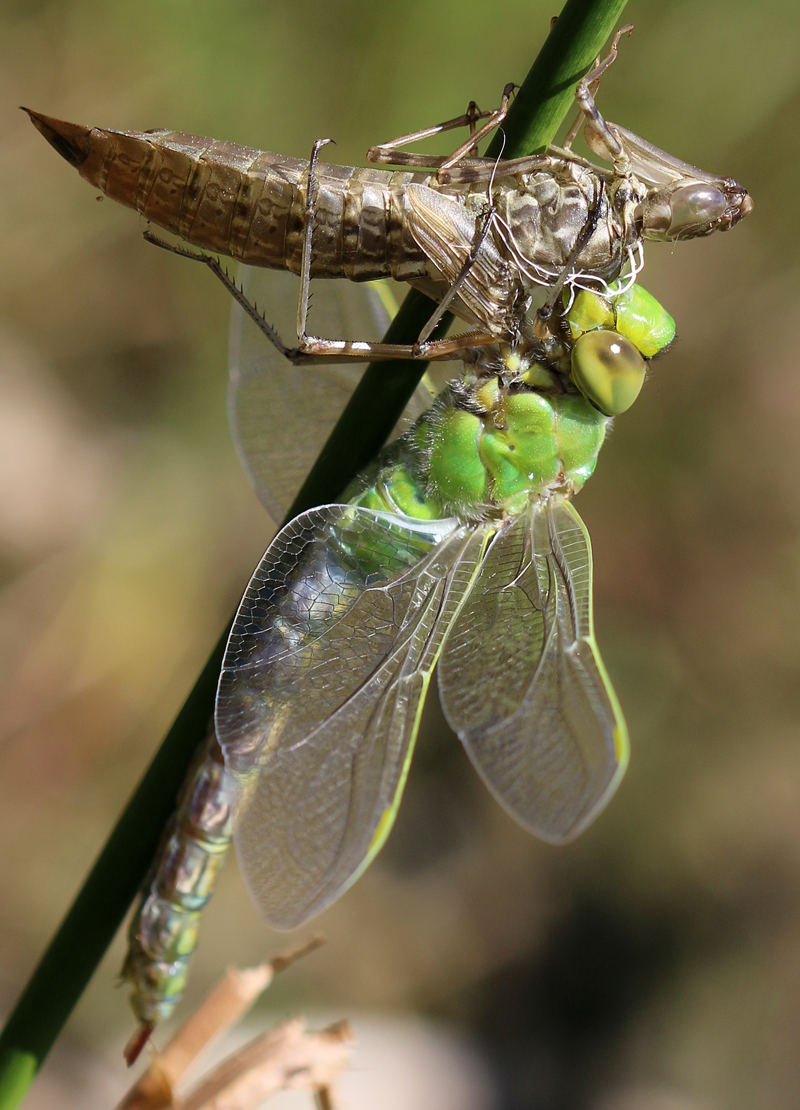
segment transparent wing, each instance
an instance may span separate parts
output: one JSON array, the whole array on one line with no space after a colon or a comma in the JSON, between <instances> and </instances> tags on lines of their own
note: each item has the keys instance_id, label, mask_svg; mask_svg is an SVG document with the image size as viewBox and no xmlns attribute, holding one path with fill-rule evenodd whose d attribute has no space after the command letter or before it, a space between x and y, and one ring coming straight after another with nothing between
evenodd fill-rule
<instances>
[{"instance_id":1,"label":"transparent wing","mask_svg":"<svg viewBox=\"0 0 800 1110\"><path fill-rule=\"evenodd\" d=\"M574 837L601 811L621 779L629 756L626 726L594 641L592 613L592 560L588 532L570 503L554 497L545 504L537 504L494 537L472 588L445 641L438 671L443 710L484 780L501 804L526 828L550 842L564 842Z\"/></svg>"},{"instance_id":2,"label":"transparent wing","mask_svg":"<svg viewBox=\"0 0 800 1110\"><path fill-rule=\"evenodd\" d=\"M273 347L237 303L233 305L230 336L228 409L230 426L239 457L253 487L274 520L282 519L361 377L364 367L348 364L295 368ZM342 278L313 281L309 323L315 334L330 338L380 340L396 305L388 283L355 283ZM238 272L247 297L255 303L289 346L295 344L299 278L287 272L242 266ZM420 386L395 434L401 431L431 404L433 393L426 385Z\"/></svg>"},{"instance_id":3,"label":"transparent wing","mask_svg":"<svg viewBox=\"0 0 800 1110\"><path fill-rule=\"evenodd\" d=\"M216 728L235 790L235 842L248 889L269 923L278 928L293 928L330 905L359 874L381 846L391 826L405 780L424 697L444 633L474 574L484 543L484 532L446 521L410 523L403 518L344 505L330 505L301 514L280 532L266 553L245 594L228 643L217 697Z\"/></svg>"}]
</instances>

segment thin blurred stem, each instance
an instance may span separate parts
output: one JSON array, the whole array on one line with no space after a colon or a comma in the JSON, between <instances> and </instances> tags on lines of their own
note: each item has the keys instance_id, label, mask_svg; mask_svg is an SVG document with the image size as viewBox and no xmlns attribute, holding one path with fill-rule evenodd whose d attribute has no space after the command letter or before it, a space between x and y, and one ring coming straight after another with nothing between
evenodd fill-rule
<instances>
[{"instance_id":1,"label":"thin blurred stem","mask_svg":"<svg viewBox=\"0 0 800 1110\"><path fill-rule=\"evenodd\" d=\"M205 736L228 632L227 628L185 703L30 980L0 1036L0 1110L10 1110L22 1101L38 1070L112 940L146 875L192 755ZM518 157L548 146L573 102L574 86L591 66L617 22L627 0L568 0L516 97L504 125L504 157ZM427 363L402 361L370 364L291 508L288 519L311 507L335 500L354 476L381 448L416 388ZM413 290L406 298L387 333L386 342L413 343L433 309L432 302ZM498 133L486 153L498 156L502 138ZM449 326L449 315L441 322L440 332Z\"/></svg>"}]
</instances>

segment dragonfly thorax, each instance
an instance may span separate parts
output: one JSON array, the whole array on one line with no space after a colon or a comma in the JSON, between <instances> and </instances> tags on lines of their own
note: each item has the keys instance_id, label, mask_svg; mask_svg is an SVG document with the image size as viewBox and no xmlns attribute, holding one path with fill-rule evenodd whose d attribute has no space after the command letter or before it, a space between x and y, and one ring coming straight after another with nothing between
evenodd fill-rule
<instances>
[{"instance_id":1,"label":"dragonfly thorax","mask_svg":"<svg viewBox=\"0 0 800 1110\"><path fill-rule=\"evenodd\" d=\"M352 494L354 503L425 519L453 516L466 520L509 517L521 511L531 496L542 496L557 491L571 497L593 472L609 420L576 391L567 392L553 374L551 388L544 388L546 369L538 367L537 385L529 385L520 375L510 385L501 374L478 374L450 386L403 440L389 448Z\"/></svg>"},{"instance_id":2,"label":"dragonfly thorax","mask_svg":"<svg viewBox=\"0 0 800 1110\"><path fill-rule=\"evenodd\" d=\"M551 314L548 343L534 330L515 345L481 348L461 379L451 382L427 413L420 417L408 434L384 451L375 463L355 481L344 497L355 504L426 520L455 517L463 521L505 519L521 512L531 497L572 496L593 472L610 418L627 410L635 402L645 378L647 361L667 347L675 335L674 321L650 294L637 285L600 295L584 289Z\"/></svg>"}]
</instances>

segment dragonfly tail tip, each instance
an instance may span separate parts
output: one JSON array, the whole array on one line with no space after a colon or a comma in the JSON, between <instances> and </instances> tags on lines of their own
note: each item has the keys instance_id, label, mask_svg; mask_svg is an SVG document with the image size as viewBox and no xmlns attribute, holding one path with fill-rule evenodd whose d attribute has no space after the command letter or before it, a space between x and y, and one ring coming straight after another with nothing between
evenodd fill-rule
<instances>
[{"instance_id":1,"label":"dragonfly tail tip","mask_svg":"<svg viewBox=\"0 0 800 1110\"><path fill-rule=\"evenodd\" d=\"M154 1025L149 1022L141 1022L127 1043L123 1053L126 1063L129 1068L135 1063L144 1047L147 1043L154 1029Z\"/></svg>"}]
</instances>

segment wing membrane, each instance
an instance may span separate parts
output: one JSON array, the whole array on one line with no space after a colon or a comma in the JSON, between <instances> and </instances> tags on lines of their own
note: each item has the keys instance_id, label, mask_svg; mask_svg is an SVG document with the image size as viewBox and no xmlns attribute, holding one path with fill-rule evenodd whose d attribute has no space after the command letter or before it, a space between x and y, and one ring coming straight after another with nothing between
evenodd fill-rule
<instances>
[{"instance_id":1,"label":"wing membrane","mask_svg":"<svg viewBox=\"0 0 800 1110\"><path fill-rule=\"evenodd\" d=\"M326 907L353 881L381 846L391 826L405 779L427 685L445 632L474 575L484 543L484 533L446 521L415 523L366 509L333 504L303 514L281 531L266 553L245 594L227 648L217 699L217 731L236 790L235 841L249 890L270 923L279 928L293 928Z\"/></svg>"},{"instance_id":2,"label":"wing membrane","mask_svg":"<svg viewBox=\"0 0 800 1110\"><path fill-rule=\"evenodd\" d=\"M445 641L438 673L444 712L484 780L503 806L530 831L551 842L564 842L576 836L602 809L618 784L627 763L628 749L625 722L594 642L592 614L592 562L588 533L569 502L553 497L545 505L537 504L494 537L470 592Z\"/></svg>"},{"instance_id":3,"label":"wing membrane","mask_svg":"<svg viewBox=\"0 0 800 1110\"><path fill-rule=\"evenodd\" d=\"M228 410L232 435L245 472L263 504L276 522L282 519L361 377L364 368L350 364L298 368L289 363L248 318L238 304L233 305L230 336ZM341 279L313 281L310 322L315 334L327 337L362 340L380 340L391 317L373 283L356 283ZM288 345L295 344L299 280L292 274L261 268L240 267L239 275L247 297L257 305ZM432 402L424 386L417 391L397 432L401 431Z\"/></svg>"}]
</instances>

